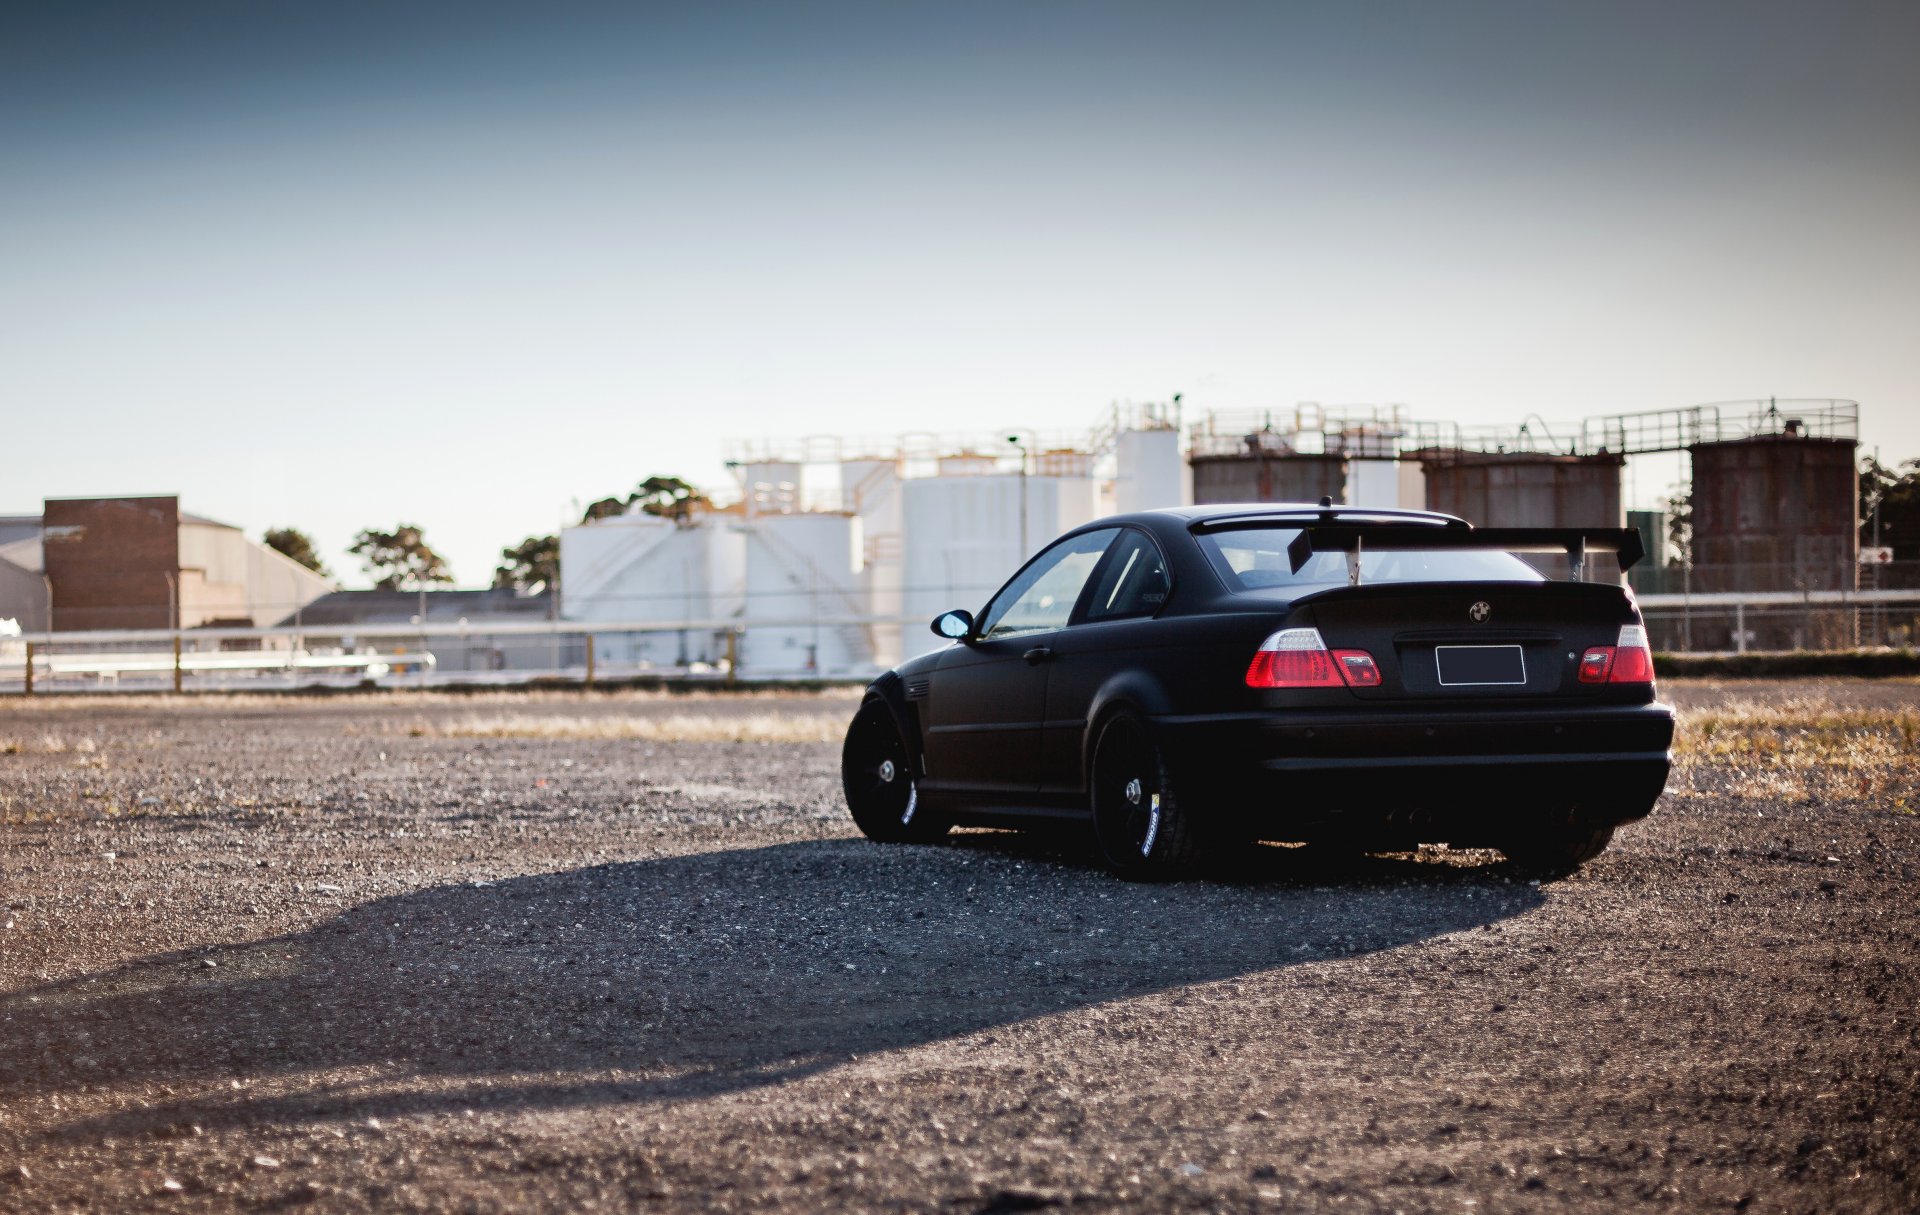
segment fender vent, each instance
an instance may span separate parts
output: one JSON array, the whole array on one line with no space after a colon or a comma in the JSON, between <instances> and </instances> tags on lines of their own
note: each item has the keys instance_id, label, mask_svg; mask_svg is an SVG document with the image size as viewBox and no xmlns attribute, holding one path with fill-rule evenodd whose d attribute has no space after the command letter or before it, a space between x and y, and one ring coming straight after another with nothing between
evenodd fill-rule
<instances>
[{"instance_id":1,"label":"fender vent","mask_svg":"<svg viewBox=\"0 0 1920 1215\"><path fill-rule=\"evenodd\" d=\"M910 700L926 699L930 690L930 680L926 679L908 681L906 685L906 697Z\"/></svg>"}]
</instances>

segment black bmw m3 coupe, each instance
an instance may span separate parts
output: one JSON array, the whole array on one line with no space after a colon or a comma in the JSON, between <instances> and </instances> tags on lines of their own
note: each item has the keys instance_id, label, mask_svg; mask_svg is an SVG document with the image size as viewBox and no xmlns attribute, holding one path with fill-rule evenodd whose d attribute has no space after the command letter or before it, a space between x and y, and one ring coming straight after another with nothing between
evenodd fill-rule
<instances>
[{"instance_id":1,"label":"black bmw m3 coupe","mask_svg":"<svg viewBox=\"0 0 1920 1215\"><path fill-rule=\"evenodd\" d=\"M1586 581L1591 553L1624 570L1641 556L1632 529L1483 529L1443 514L1339 508L1323 503L1174 508L1105 518L1065 534L1034 557L977 612L950 610L932 623L950 645L904 663L872 682L846 736L842 765L846 799L858 828L880 842L930 842L958 824L1015 826L1086 821L1105 864L1124 877L1163 880L1188 872L1208 851L1256 840L1320 843L1361 851L1402 850L1424 843L1496 848L1530 873L1563 875L1602 851L1617 825L1649 814L1668 777L1673 712L1656 701L1648 638L1630 593L1615 581ZM1548 578L1517 553L1564 553L1566 577Z\"/></svg>"}]
</instances>

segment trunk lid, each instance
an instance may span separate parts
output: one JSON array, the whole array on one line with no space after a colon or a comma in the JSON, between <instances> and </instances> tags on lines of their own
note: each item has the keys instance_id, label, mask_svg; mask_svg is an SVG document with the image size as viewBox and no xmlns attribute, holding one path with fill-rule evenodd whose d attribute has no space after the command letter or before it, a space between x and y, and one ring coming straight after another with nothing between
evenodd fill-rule
<instances>
[{"instance_id":1,"label":"trunk lid","mask_svg":"<svg viewBox=\"0 0 1920 1215\"><path fill-rule=\"evenodd\" d=\"M1353 695L1366 700L1409 701L1428 699L1515 700L1549 697L1591 697L1603 695L1608 685L1583 684L1578 679L1579 658L1590 647L1615 645L1622 625L1638 622L1637 612L1623 587L1600 583L1503 581L1381 584L1333 588L1297 600L1292 621L1317 627L1330 650L1356 649L1370 652L1382 675L1378 687L1351 689Z\"/></svg>"}]
</instances>

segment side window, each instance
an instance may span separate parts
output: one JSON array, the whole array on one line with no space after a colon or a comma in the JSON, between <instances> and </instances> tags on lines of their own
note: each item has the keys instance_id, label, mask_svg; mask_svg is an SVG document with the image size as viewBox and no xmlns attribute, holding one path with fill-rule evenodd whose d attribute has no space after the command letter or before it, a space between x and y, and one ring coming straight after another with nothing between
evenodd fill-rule
<instances>
[{"instance_id":1,"label":"side window","mask_svg":"<svg viewBox=\"0 0 1920 1215\"><path fill-rule=\"evenodd\" d=\"M1114 545L1089 603L1085 617L1087 622L1155 614L1164 603L1171 588L1170 578L1157 546L1143 533L1128 528Z\"/></svg>"},{"instance_id":2,"label":"side window","mask_svg":"<svg viewBox=\"0 0 1920 1215\"><path fill-rule=\"evenodd\" d=\"M979 633L986 640L1059 629L1066 625L1080 595L1101 556L1118 533L1118 529L1105 529L1068 538L1046 551L998 593L983 613Z\"/></svg>"}]
</instances>

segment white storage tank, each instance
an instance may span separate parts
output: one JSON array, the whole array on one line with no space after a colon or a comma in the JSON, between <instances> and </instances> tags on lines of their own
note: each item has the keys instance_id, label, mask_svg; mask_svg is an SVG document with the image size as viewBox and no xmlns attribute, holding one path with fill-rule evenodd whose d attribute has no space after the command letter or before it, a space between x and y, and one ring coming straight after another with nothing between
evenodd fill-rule
<instances>
[{"instance_id":1,"label":"white storage tank","mask_svg":"<svg viewBox=\"0 0 1920 1215\"><path fill-rule=\"evenodd\" d=\"M1191 497L1187 484L1187 467L1181 456L1178 430L1171 428L1123 431L1116 437L1113 506L1117 514L1185 505Z\"/></svg>"},{"instance_id":2,"label":"white storage tank","mask_svg":"<svg viewBox=\"0 0 1920 1215\"><path fill-rule=\"evenodd\" d=\"M905 657L926 652L943 644L924 625L943 611L961 607L977 613L991 593L1006 581L1029 556L1063 532L1097 517L1097 484L1091 478L1000 475L908 479L902 483L905 556L903 603L906 620L901 641Z\"/></svg>"},{"instance_id":3,"label":"white storage tank","mask_svg":"<svg viewBox=\"0 0 1920 1215\"><path fill-rule=\"evenodd\" d=\"M860 520L862 580L867 614L897 621L903 610L901 595L904 579L900 462L896 460L864 459L843 461L840 466L842 508ZM884 669L902 660L900 623L878 623L870 628L874 663Z\"/></svg>"},{"instance_id":4,"label":"white storage tank","mask_svg":"<svg viewBox=\"0 0 1920 1215\"><path fill-rule=\"evenodd\" d=\"M899 461L878 459L849 459L839 463L842 509L847 513L872 521L890 509L897 523L898 507L897 488L900 477Z\"/></svg>"},{"instance_id":5,"label":"white storage tank","mask_svg":"<svg viewBox=\"0 0 1920 1215\"><path fill-rule=\"evenodd\" d=\"M1399 462L1399 501L1402 509L1425 510L1427 505L1426 478L1424 467L1419 460L1404 460Z\"/></svg>"},{"instance_id":6,"label":"white storage tank","mask_svg":"<svg viewBox=\"0 0 1920 1215\"><path fill-rule=\"evenodd\" d=\"M684 524L635 511L562 530L560 548L562 618L594 622L670 625L690 622L709 626L640 633L598 635L595 640L595 665L603 675L719 664L727 655L726 629L710 625L738 614L744 569L744 539L725 525L725 517L706 515Z\"/></svg>"},{"instance_id":7,"label":"white storage tank","mask_svg":"<svg viewBox=\"0 0 1920 1215\"><path fill-rule=\"evenodd\" d=\"M963 452L939 457L937 464L940 477L985 476L992 475L998 471L998 462L994 456L973 452Z\"/></svg>"},{"instance_id":8,"label":"white storage tank","mask_svg":"<svg viewBox=\"0 0 1920 1215\"><path fill-rule=\"evenodd\" d=\"M803 478L803 467L800 463L787 461L762 461L741 465L742 489L748 515L790 512L799 508Z\"/></svg>"},{"instance_id":9,"label":"white storage tank","mask_svg":"<svg viewBox=\"0 0 1920 1215\"><path fill-rule=\"evenodd\" d=\"M1425 509L1425 473L1419 461L1375 458L1352 458L1348 462L1345 505L1374 508Z\"/></svg>"},{"instance_id":10,"label":"white storage tank","mask_svg":"<svg viewBox=\"0 0 1920 1215\"><path fill-rule=\"evenodd\" d=\"M1028 471L1032 475L1051 477L1088 477L1092 475L1095 458L1091 452L1070 448L1057 448L1035 453Z\"/></svg>"},{"instance_id":11,"label":"white storage tank","mask_svg":"<svg viewBox=\"0 0 1920 1215\"><path fill-rule=\"evenodd\" d=\"M1343 504L1349 506L1382 509L1396 509L1401 506L1399 461L1394 459L1350 458L1347 465L1346 488Z\"/></svg>"},{"instance_id":12,"label":"white storage tank","mask_svg":"<svg viewBox=\"0 0 1920 1215\"><path fill-rule=\"evenodd\" d=\"M861 582L860 519L837 511L762 516L733 525L745 543L744 631L739 650L739 674L745 678L812 677L870 673L874 668L873 641L865 625L827 622L868 615L865 590Z\"/></svg>"}]
</instances>

